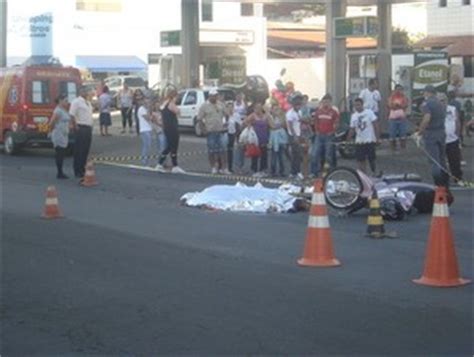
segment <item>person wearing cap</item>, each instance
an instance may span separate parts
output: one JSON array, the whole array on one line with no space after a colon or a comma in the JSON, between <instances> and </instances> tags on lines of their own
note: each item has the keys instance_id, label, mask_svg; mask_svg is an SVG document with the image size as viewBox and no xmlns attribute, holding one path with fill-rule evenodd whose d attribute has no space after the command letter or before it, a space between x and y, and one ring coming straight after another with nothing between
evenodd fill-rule
<instances>
[{"instance_id":1,"label":"person wearing cap","mask_svg":"<svg viewBox=\"0 0 474 357\"><path fill-rule=\"evenodd\" d=\"M406 146L406 139L408 122L407 121L406 111L408 107L408 100L406 96L403 91L403 85L397 84L394 91L393 91L388 100L389 116L389 133L391 148L392 152L395 153L397 144L396 143L396 139L398 135L400 142L400 148L405 150Z\"/></svg>"},{"instance_id":2,"label":"person wearing cap","mask_svg":"<svg viewBox=\"0 0 474 357\"><path fill-rule=\"evenodd\" d=\"M85 173L85 168L87 161L92 141L93 111L91 102L92 92L88 87L82 86L79 92L79 96L71 102L69 113L73 119L75 130L74 156L73 163L75 177L82 179Z\"/></svg>"},{"instance_id":3,"label":"person wearing cap","mask_svg":"<svg viewBox=\"0 0 474 357\"><path fill-rule=\"evenodd\" d=\"M415 138L422 137L424 147L429 157L429 161L431 165L432 176L435 185L448 187L449 183L449 177L447 173L446 158L446 140L445 123L446 111L436 95L437 91L433 85L427 85L424 90L425 101L422 105L423 118L416 134Z\"/></svg>"},{"instance_id":4,"label":"person wearing cap","mask_svg":"<svg viewBox=\"0 0 474 357\"><path fill-rule=\"evenodd\" d=\"M215 89L211 89L209 93L208 101L200 107L197 119L198 123L202 126L203 132L207 134L207 140L208 156L212 174L222 173L223 174L231 174L227 168L226 154L227 150L227 142L225 122L226 112L224 105L218 100L219 92ZM219 170L219 163L221 166L221 170Z\"/></svg>"},{"instance_id":5,"label":"person wearing cap","mask_svg":"<svg viewBox=\"0 0 474 357\"><path fill-rule=\"evenodd\" d=\"M321 163L323 159L330 165L330 168L334 168L336 165L333 152L335 148L333 142L335 133L339 125L340 117L338 111L335 110L332 105L332 98L330 94L325 94L321 101L321 105L313 115L314 121L314 130L315 136L311 151L311 173L317 177L319 176Z\"/></svg>"}]
</instances>

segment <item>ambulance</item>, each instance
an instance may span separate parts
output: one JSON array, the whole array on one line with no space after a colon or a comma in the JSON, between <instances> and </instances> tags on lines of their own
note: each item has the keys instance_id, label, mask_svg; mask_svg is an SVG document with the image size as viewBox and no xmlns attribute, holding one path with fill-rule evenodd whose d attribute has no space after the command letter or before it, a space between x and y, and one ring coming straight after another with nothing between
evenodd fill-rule
<instances>
[{"instance_id":1,"label":"ambulance","mask_svg":"<svg viewBox=\"0 0 474 357\"><path fill-rule=\"evenodd\" d=\"M55 99L58 95L63 93L67 95L70 102L76 97L81 83L81 76L78 69L71 67L65 67L58 63L50 64L26 65L0 69L0 141L3 145L6 154L15 154L24 147L51 147L53 143L48 139L49 121L55 107Z\"/></svg>"}]
</instances>

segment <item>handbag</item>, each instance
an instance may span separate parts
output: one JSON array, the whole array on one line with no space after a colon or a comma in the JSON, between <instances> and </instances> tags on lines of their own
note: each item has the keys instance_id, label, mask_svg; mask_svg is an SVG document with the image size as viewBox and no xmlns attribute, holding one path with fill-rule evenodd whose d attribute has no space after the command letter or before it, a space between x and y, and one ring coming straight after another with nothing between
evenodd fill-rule
<instances>
[{"instance_id":1,"label":"handbag","mask_svg":"<svg viewBox=\"0 0 474 357\"><path fill-rule=\"evenodd\" d=\"M247 144L245 150L245 156L250 158L257 157L261 156L261 150L259 146L254 144Z\"/></svg>"}]
</instances>

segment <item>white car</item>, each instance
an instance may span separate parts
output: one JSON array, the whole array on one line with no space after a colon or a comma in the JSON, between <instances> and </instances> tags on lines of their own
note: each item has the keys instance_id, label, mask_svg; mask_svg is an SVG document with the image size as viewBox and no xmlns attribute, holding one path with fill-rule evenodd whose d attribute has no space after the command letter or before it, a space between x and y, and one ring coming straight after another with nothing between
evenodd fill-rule
<instances>
[{"instance_id":1,"label":"white car","mask_svg":"<svg viewBox=\"0 0 474 357\"><path fill-rule=\"evenodd\" d=\"M200 106L206 102L211 88L207 89L187 89L179 91L176 103L180 110L180 115L178 118L178 126L194 128L194 132L198 137L203 135L200 125L197 124L197 117L199 112ZM230 89L218 89L217 90L222 98L222 100L226 102L235 100L235 92Z\"/></svg>"},{"instance_id":2,"label":"white car","mask_svg":"<svg viewBox=\"0 0 474 357\"><path fill-rule=\"evenodd\" d=\"M115 76L104 78L104 84L108 86L109 90L109 94L116 100L119 92L123 87L124 84L127 84L129 88L133 91L139 89L143 90L145 87L145 81L142 77L135 75L119 75ZM119 106L119 103L116 103L117 107Z\"/></svg>"}]
</instances>

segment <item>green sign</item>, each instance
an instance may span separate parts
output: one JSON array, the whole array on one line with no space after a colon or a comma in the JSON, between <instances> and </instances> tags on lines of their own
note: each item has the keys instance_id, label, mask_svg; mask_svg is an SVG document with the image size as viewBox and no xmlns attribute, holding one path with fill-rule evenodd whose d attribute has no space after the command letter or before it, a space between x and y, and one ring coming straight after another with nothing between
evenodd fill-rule
<instances>
[{"instance_id":1,"label":"green sign","mask_svg":"<svg viewBox=\"0 0 474 357\"><path fill-rule=\"evenodd\" d=\"M242 84L246 79L246 58L243 56L228 56L220 58L220 82L223 84Z\"/></svg>"},{"instance_id":2,"label":"green sign","mask_svg":"<svg viewBox=\"0 0 474 357\"><path fill-rule=\"evenodd\" d=\"M180 39L180 35L181 31L177 30L179 31L164 31L160 32L160 43L161 47L165 47L180 46L181 44Z\"/></svg>"},{"instance_id":3,"label":"green sign","mask_svg":"<svg viewBox=\"0 0 474 357\"><path fill-rule=\"evenodd\" d=\"M376 17L370 17L343 17L334 19L334 38L360 37L373 37L377 36L378 32L378 21Z\"/></svg>"},{"instance_id":4,"label":"green sign","mask_svg":"<svg viewBox=\"0 0 474 357\"><path fill-rule=\"evenodd\" d=\"M446 91L448 82L448 71L449 68L447 52L440 52L428 51L426 52L415 52L415 66L413 72L413 85L412 92L414 97L422 95L426 85L432 85L439 91Z\"/></svg>"}]
</instances>

